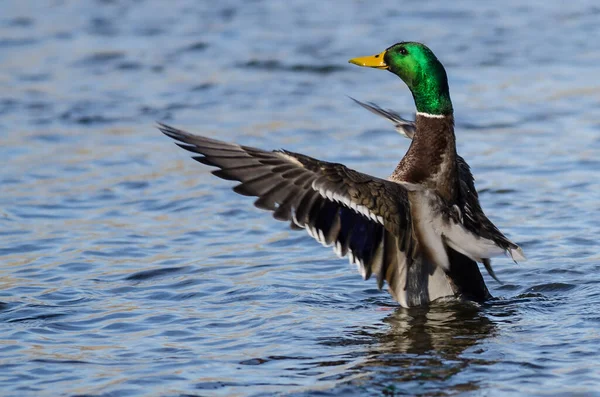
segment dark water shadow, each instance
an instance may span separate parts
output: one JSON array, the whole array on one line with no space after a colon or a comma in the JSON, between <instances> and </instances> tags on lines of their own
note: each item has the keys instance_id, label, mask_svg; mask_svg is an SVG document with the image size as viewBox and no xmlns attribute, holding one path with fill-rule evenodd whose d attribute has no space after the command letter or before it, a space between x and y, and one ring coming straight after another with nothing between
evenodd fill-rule
<instances>
[{"instance_id":1,"label":"dark water shadow","mask_svg":"<svg viewBox=\"0 0 600 397\"><path fill-rule=\"evenodd\" d=\"M488 366L496 362L479 357L486 349L471 349L496 333L497 327L486 315L486 308L474 304L461 302L454 302L441 304L426 308L396 309L382 321L388 326L386 332L373 332L373 326L368 326L360 331L353 331L339 340L357 340L357 334L370 334L372 344L361 363L352 369L354 380L341 384L323 395L371 395L375 396L426 395L448 395L480 389L481 378L463 374L466 369L472 366Z\"/></svg>"}]
</instances>

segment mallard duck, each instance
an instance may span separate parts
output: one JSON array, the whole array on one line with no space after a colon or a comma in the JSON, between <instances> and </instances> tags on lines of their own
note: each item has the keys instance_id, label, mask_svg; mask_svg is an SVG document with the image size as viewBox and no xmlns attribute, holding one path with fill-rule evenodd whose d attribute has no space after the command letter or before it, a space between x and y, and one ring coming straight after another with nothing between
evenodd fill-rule
<instances>
[{"instance_id":1,"label":"mallard duck","mask_svg":"<svg viewBox=\"0 0 600 397\"><path fill-rule=\"evenodd\" d=\"M478 194L474 184L474 178L467 162L458 153L456 156L456 162L460 184L460 192L459 197L465 201L465 206L471 209L471 213L476 214L483 214L479 201ZM365 103L351 97L349 98L357 104L375 114L387 119L394 124L396 131L401 135L412 140L416 130L415 122L403 118L395 111L388 109L384 109L374 103ZM488 272L496 281L501 282L496 275L491 265L491 259L487 258L482 258L482 262ZM474 222L486 228L493 228L492 234L500 232L495 227L488 219L484 217Z\"/></svg>"},{"instance_id":2,"label":"mallard duck","mask_svg":"<svg viewBox=\"0 0 600 397\"><path fill-rule=\"evenodd\" d=\"M339 257L348 256L351 263L356 264L364 280L375 274L380 290L386 282L389 292L400 305L406 307L418 306L443 298L461 298L482 302L491 297L476 262L489 266L491 257L506 253L516 261L525 259L520 247L506 238L481 211L469 166L456 154L453 112L445 69L429 48L417 42L400 42L376 55L351 59L353 64L387 70L401 78L412 92L417 111L411 145L389 178L382 179L355 171L341 164L322 161L305 155L284 150L267 151L196 135L162 124L158 128L166 135L178 141L180 147L201 155L192 157L201 163L219 168L212 173L220 178L242 182L233 189L239 194L258 197L254 204L259 208L272 211L275 219L290 222L293 229L305 229L311 237L326 246L332 246Z\"/></svg>"}]
</instances>

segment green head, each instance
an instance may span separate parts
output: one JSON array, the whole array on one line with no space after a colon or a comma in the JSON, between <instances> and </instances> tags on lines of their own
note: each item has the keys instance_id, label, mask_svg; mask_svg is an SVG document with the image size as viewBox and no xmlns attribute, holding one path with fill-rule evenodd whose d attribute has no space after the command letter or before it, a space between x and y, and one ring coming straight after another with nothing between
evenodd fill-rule
<instances>
[{"instance_id":1,"label":"green head","mask_svg":"<svg viewBox=\"0 0 600 397\"><path fill-rule=\"evenodd\" d=\"M412 92L417 111L437 115L447 115L452 114L453 110L450 97L446 72L442 64L428 47L420 43L414 42L402 42L393 45L381 53L376 55L351 59L349 62L357 65L388 70L402 79Z\"/></svg>"}]
</instances>

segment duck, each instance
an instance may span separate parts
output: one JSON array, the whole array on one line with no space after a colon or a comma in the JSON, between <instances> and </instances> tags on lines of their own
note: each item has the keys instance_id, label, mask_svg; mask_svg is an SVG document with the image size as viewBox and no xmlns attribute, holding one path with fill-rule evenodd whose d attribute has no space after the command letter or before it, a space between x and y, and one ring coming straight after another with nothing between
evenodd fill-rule
<instances>
[{"instance_id":1,"label":"duck","mask_svg":"<svg viewBox=\"0 0 600 397\"><path fill-rule=\"evenodd\" d=\"M157 128L182 148L195 154L192 158L203 164L218 168L211 173L219 178L240 182L232 189L238 194L256 197L255 206L271 212L276 220L289 222L291 229L302 230L324 246L331 247L340 258L346 256L366 281L374 276L379 290L386 286L393 299L406 308L454 299L482 302L492 298L479 269L481 262L494 278L490 258L506 254L516 262L526 260L522 249L508 238L487 218L481 207L470 168L464 159L457 155L454 128L454 116L446 71L441 62L426 45L416 42L398 42L376 55L354 58L348 61L354 65L390 71L404 82L412 94L416 109L414 124L371 104L365 107L403 126L403 134L412 140L408 149L387 180L356 171L342 164L325 161L283 149L270 151L198 135L160 123Z\"/></svg>"},{"instance_id":2,"label":"duck","mask_svg":"<svg viewBox=\"0 0 600 397\"><path fill-rule=\"evenodd\" d=\"M475 187L475 180L472 174L470 167L463 157L457 154L456 161L460 186L460 196L465 202L464 206L468 207L471 213L478 214L483 214L479 201L478 193ZM349 98L363 108L393 123L396 131L402 136L411 140L416 130L415 122L404 118L393 110L385 109L374 103L366 103L351 97ZM488 258L483 258L482 263L489 275L499 283L503 284L496 275L491 265L491 260ZM482 218L480 224L489 228L493 228L495 226ZM493 233L498 233L494 230Z\"/></svg>"}]
</instances>

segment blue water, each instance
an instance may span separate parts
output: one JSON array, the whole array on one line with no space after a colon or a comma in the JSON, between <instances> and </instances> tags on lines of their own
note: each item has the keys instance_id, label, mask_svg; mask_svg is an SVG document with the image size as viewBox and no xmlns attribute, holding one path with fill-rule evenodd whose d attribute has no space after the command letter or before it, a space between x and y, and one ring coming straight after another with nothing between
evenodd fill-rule
<instances>
[{"instance_id":1,"label":"blue water","mask_svg":"<svg viewBox=\"0 0 600 397\"><path fill-rule=\"evenodd\" d=\"M411 1L178 1L4 0L0 6L0 306L0 394L10 396L181 396L334 396L467 395L471 396L600 395L600 252L600 118L599 113L600 9L594 1L547 2ZM493 221L525 250L529 260L518 265L503 257L493 262L502 285L484 275L495 300L481 306L457 303L410 310L399 308L388 295L302 232L294 232L231 191L232 183L219 180L158 132L153 123L158 120L205 135L265 148L286 148L386 178L409 145L386 123L350 102L348 95L411 115L415 108L405 85L391 74L346 64L349 58L377 53L402 39L426 42L447 67L456 114L458 149L473 168L484 209Z\"/></svg>"}]
</instances>

